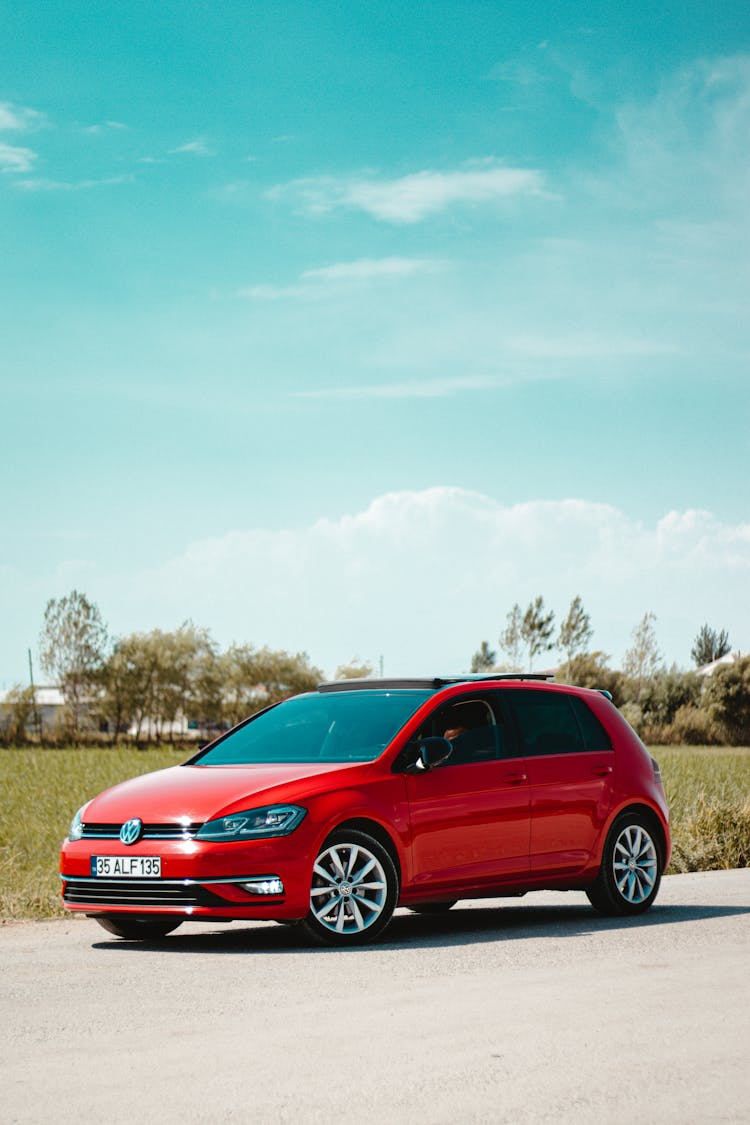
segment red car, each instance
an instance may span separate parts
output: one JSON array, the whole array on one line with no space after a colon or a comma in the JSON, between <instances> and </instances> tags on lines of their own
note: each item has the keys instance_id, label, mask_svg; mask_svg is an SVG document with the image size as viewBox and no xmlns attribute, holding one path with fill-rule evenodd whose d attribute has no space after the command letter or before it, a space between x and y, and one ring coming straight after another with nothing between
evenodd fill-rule
<instances>
[{"instance_id":1,"label":"red car","mask_svg":"<svg viewBox=\"0 0 750 1125\"><path fill-rule=\"evenodd\" d=\"M120 937L151 939L164 936L185 920L210 922L249 919L299 922L312 938L327 944L347 945L372 940L384 930L398 904L422 912L447 910L459 899L519 895L535 889L583 889L598 912L635 915L652 905L670 854L668 810L657 764L605 693L549 683L542 677L497 675L482 678L335 682L263 710L201 750L185 764L136 778L101 793L77 812L60 856L64 907L94 917L108 931Z\"/></svg>"}]
</instances>

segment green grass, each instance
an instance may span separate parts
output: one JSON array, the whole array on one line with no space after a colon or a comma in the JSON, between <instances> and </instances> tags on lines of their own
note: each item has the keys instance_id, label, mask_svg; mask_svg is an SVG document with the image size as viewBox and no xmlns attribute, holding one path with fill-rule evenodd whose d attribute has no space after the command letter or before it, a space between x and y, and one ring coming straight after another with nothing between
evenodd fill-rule
<instances>
[{"instance_id":1,"label":"green grass","mask_svg":"<svg viewBox=\"0 0 750 1125\"><path fill-rule=\"evenodd\" d=\"M62 914L58 863L60 843L67 833L72 816L83 803L104 789L124 779L184 761L189 755L187 751L163 748L149 750L88 748L59 750L31 748L0 750L0 918L43 918Z\"/></svg>"},{"instance_id":2,"label":"green grass","mask_svg":"<svg viewBox=\"0 0 750 1125\"><path fill-rule=\"evenodd\" d=\"M46 918L62 914L57 869L60 842L67 832L72 814L90 797L120 780L184 761L188 751L163 748L140 751L131 748L109 749L94 748L51 750L34 748L0 750L0 919ZM750 749L665 747L654 750L661 766L672 815L673 857L670 871L677 872L750 866Z\"/></svg>"},{"instance_id":3,"label":"green grass","mask_svg":"<svg viewBox=\"0 0 750 1125\"><path fill-rule=\"evenodd\" d=\"M750 867L750 748L700 747L659 747L653 752L660 764L670 809L673 849L670 873Z\"/></svg>"}]
</instances>

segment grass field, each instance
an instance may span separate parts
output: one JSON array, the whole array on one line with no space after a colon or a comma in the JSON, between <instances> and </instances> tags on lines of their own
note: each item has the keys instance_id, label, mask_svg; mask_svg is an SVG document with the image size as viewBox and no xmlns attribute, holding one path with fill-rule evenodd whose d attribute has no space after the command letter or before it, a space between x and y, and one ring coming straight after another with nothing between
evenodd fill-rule
<instances>
[{"instance_id":1,"label":"grass field","mask_svg":"<svg viewBox=\"0 0 750 1125\"><path fill-rule=\"evenodd\" d=\"M97 792L128 777L176 764L188 756L184 750L162 748L145 751L122 749L8 749L0 751L0 919L43 918L62 914L57 869L59 847L75 810ZM750 866L750 748L679 748L656 748L672 813L673 857L670 871L677 872Z\"/></svg>"}]
</instances>

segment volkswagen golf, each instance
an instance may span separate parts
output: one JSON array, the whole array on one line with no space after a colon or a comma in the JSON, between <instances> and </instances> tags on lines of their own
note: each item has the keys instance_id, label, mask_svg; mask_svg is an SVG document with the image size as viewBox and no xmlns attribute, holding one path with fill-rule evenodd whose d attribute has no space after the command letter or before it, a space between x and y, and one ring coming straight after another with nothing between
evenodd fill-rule
<instances>
[{"instance_id":1,"label":"volkswagen golf","mask_svg":"<svg viewBox=\"0 0 750 1125\"><path fill-rule=\"evenodd\" d=\"M443 912L462 899L515 896L539 889L582 890L601 914L636 915L651 907L670 854L668 809L658 765L604 692L555 684L540 676L477 677L333 682L260 711L179 765L126 781L93 798L75 814L61 853L62 898L66 909L85 913L118 938L155 940L164 937L184 921L272 920L299 924L315 942L346 946L373 940L385 930L397 905L419 912Z\"/></svg>"}]
</instances>

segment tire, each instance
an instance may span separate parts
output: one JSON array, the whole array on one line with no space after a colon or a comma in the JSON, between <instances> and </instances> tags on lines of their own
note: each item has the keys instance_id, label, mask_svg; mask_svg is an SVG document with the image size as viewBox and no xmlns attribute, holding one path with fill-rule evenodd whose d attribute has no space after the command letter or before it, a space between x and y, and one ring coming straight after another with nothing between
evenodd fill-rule
<instances>
[{"instance_id":1,"label":"tire","mask_svg":"<svg viewBox=\"0 0 750 1125\"><path fill-rule=\"evenodd\" d=\"M429 903L411 906L407 909L417 914L434 915L446 913L455 905L458 900Z\"/></svg>"},{"instance_id":2,"label":"tire","mask_svg":"<svg viewBox=\"0 0 750 1125\"><path fill-rule=\"evenodd\" d=\"M133 917L125 916L115 918L110 916L98 916L94 919L109 933L121 938L131 940L159 940L174 930L181 924L181 920Z\"/></svg>"},{"instance_id":3,"label":"tire","mask_svg":"<svg viewBox=\"0 0 750 1125\"><path fill-rule=\"evenodd\" d=\"M653 903L658 892L663 864L659 838L651 818L639 811L624 813L615 820L608 834L602 857L602 863L596 881L585 891L591 904L601 914L612 916L636 915L645 912Z\"/></svg>"},{"instance_id":4,"label":"tire","mask_svg":"<svg viewBox=\"0 0 750 1125\"><path fill-rule=\"evenodd\" d=\"M390 921L398 899L398 876L391 856L379 842L364 832L344 828L334 832L324 843L314 864L311 879L310 910L302 925L307 935L319 944L343 947L358 945L374 940L383 932Z\"/></svg>"}]
</instances>

